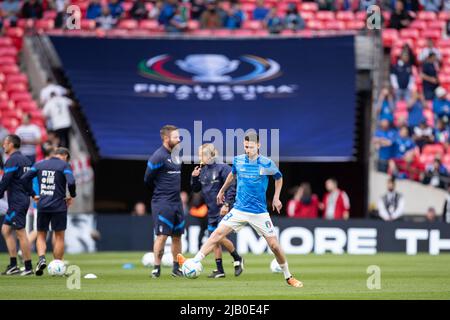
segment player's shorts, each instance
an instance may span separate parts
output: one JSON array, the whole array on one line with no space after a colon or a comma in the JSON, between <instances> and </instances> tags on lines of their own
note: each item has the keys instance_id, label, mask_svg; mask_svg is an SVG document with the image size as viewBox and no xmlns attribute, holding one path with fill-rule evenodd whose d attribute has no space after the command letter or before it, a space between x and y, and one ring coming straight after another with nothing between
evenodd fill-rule
<instances>
[{"instance_id":1,"label":"player's shorts","mask_svg":"<svg viewBox=\"0 0 450 320\"><path fill-rule=\"evenodd\" d=\"M3 223L10 226L14 229L19 230L25 228L26 224L26 219L27 213L26 215L27 210L20 210L8 209L8 210L4 218Z\"/></svg>"},{"instance_id":2,"label":"player's shorts","mask_svg":"<svg viewBox=\"0 0 450 320\"><path fill-rule=\"evenodd\" d=\"M222 219L222 216L218 216L212 217L208 216L208 234L211 235L217 228L219 224Z\"/></svg>"},{"instance_id":3,"label":"player's shorts","mask_svg":"<svg viewBox=\"0 0 450 320\"><path fill-rule=\"evenodd\" d=\"M63 212L38 212L37 217L37 230L43 232L48 232L51 224L51 231L62 231L66 230L67 226L67 211Z\"/></svg>"},{"instance_id":4,"label":"player's shorts","mask_svg":"<svg viewBox=\"0 0 450 320\"><path fill-rule=\"evenodd\" d=\"M159 204L152 203L152 212L154 225L155 235L181 236L184 232L185 226L185 221L184 214L181 203L179 204L171 204L157 203Z\"/></svg>"},{"instance_id":5,"label":"player's shorts","mask_svg":"<svg viewBox=\"0 0 450 320\"><path fill-rule=\"evenodd\" d=\"M272 221L270 216L268 212L264 213L257 214L245 212L233 208L228 214L224 216L220 223L229 227L237 232L241 229L248 224L257 232L259 236L271 237L276 235Z\"/></svg>"}]
</instances>

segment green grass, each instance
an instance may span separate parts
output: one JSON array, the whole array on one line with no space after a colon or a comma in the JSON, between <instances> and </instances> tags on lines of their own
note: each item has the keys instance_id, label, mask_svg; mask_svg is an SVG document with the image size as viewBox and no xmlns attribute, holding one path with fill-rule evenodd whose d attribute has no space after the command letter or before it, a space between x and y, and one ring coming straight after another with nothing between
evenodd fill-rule
<instances>
[{"instance_id":1,"label":"green grass","mask_svg":"<svg viewBox=\"0 0 450 320\"><path fill-rule=\"evenodd\" d=\"M291 272L304 282L304 288L297 289L286 286L282 274L272 274L269 270L269 264L273 257L268 255L256 256L246 255L246 269L240 277L235 278L232 272L231 259L228 255L223 256L227 273L226 279L208 279L207 274L213 269L213 260L210 256L204 261L205 272L197 279L175 279L170 276L170 268L163 268L161 279L153 279L149 277L150 269L145 268L139 263L143 253L134 253L112 252L66 256L66 260L81 267L82 274L95 273L99 279L92 280L82 279L80 290L69 290L66 286L67 278L47 276L34 277L0 276L0 299L170 299L348 299L450 299L450 255L431 256L427 255L409 256L402 254L379 254L374 256L324 255L288 256ZM378 265L381 269L381 290L369 290L365 284L369 275L366 272L368 265ZM0 262L3 269L9 258L4 254L0 254ZM121 269L124 263L134 263L136 268L129 270Z\"/></svg>"}]
</instances>

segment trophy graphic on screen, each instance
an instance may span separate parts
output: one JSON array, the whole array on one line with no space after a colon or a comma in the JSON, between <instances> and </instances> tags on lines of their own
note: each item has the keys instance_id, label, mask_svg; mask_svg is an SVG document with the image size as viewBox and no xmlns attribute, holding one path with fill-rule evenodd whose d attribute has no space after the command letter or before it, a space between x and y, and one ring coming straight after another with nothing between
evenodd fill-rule
<instances>
[{"instance_id":1,"label":"trophy graphic on screen","mask_svg":"<svg viewBox=\"0 0 450 320\"><path fill-rule=\"evenodd\" d=\"M176 63L180 68L187 72L197 74L193 78L194 81L211 83L227 82L231 80L231 77L225 75L234 71L239 67L239 60L229 60L225 55L211 54L192 54L194 55L189 55L183 60L177 60Z\"/></svg>"}]
</instances>

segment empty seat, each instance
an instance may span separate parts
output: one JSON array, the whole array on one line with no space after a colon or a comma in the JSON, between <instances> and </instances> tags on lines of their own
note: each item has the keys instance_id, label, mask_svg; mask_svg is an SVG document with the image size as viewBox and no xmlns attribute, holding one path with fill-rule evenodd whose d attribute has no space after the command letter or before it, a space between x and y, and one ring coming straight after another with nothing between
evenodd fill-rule
<instances>
[{"instance_id":1,"label":"empty seat","mask_svg":"<svg viewBox=\"0 0 450 320\"><path fill-rule=\"evenodd\" d=\"M303 13L303 11L308 11L317 12L318 10L318 4L313 2L305 2L300 4L300 9Z\"/></svg>"},{"instance_id":2,"label":"empty seat","mask_svg":"<svg viewBox=\"0 0 450 320\"><path fill-rule=\"evenodd\" d=\"M326 21L335 20L335 16L334 12L330 11L319 11L315 14L315 18L318 20Z\"/></svg>"},{"instance_id":3,"label":"empty seat","mask_svg":"<svg viewBox=\"0 0 450 320\"><path fill-rule=\"evenodd\" d=\"M138 23L136 20L130 19L123 19L125 20L121 20L118 25L118 28L130 30L137 29L138 27Z\"/></svg>"},{"instance_id":4,"label":"empty seat","mask_svg":"<svg viewBox=\"0 0 450 320\"><path fill-rule=\"evenodd\" d=\"M437 18L437 16L435 12L429 11L419 11L417 14L417 19L422 20L436 20Z\"/></svg>"},{"instance_id":5,"label":"empty seat","mask_svg":"<svg viewBox=\"0 0 450 320\"><path fill-rule=\"evenodd\" d=\"M428 144L426 145L425 145L422 151L422 154L426 155L426 154L435 156L439 154L439 155L443 155L444 153L444 147L440 144Z\"/></svg>"},{"instance_id":6,"label":"empty seat","mask_svg":"<svg viewBox=\"0 0 450 320\"><path fill-rule=\"evenodd\" d=\"M400 37L403 38L410 38L415 39L419 38L419 31L416 29L412 29L406 28L408 29L404 29L400 30Z\"/></svg>"}]
</instances>

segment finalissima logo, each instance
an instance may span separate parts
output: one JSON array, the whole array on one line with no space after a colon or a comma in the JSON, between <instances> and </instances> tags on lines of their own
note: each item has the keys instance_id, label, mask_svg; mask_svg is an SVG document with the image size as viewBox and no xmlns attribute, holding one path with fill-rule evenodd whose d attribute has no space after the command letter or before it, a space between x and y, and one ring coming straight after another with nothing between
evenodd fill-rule
<instances>
[{"instance_id":1,"label":"finalissima logo","mask_svg":"<svg viewBox=\"0 0 450 320\"><path fill-rule=\"evenodd\" d=\"M188 55L183 58L176 58L167 54L162 54L140 62L139 67L139 72L142 76L163 82L177 84L191 85L200 84L251 84L270 80L281 76L280 65L276 61L252 55L245 55L241 56L236 59L231 59L225 55L217 54L194 54Z\"/></svg>"}]
</instances>

